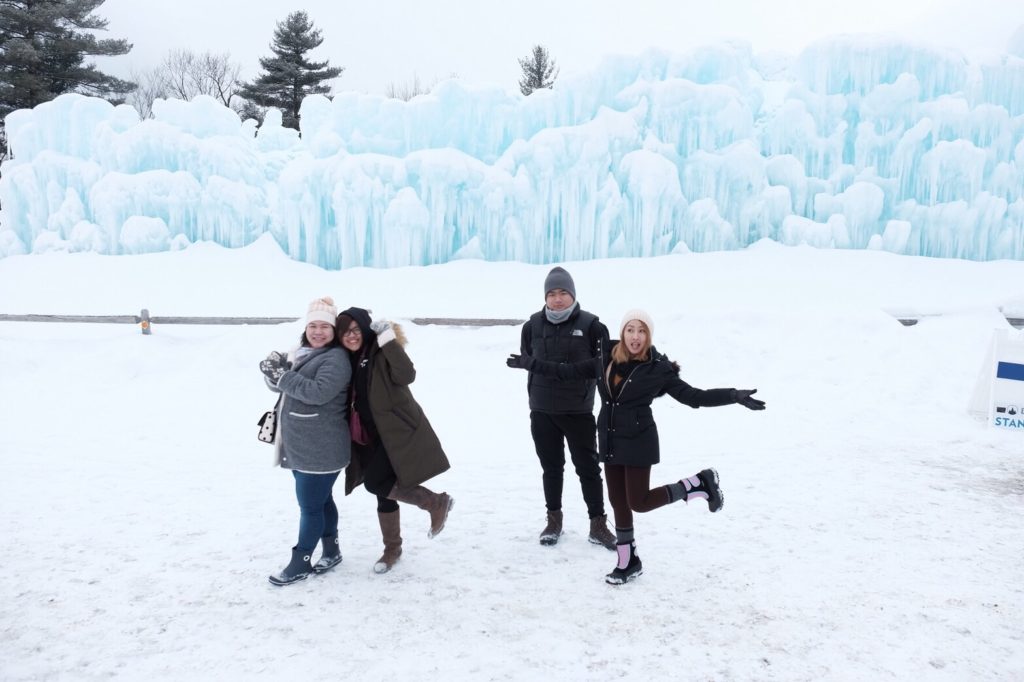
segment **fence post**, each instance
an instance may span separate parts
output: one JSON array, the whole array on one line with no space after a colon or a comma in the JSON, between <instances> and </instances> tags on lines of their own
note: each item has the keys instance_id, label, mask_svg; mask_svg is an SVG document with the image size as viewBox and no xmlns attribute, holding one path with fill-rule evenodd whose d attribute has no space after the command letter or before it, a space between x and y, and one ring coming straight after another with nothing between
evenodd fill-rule
<instances>
[{"instance_id":1,"label":"fence post","mask_svg":"<svg viewBox=\"0 0 1024 682\"><path fill-rule=\"evenodd\" d=\"M141 330L143 335L151 335L151 330L150 317L148 309L142 309L140 316L140 324Z\"/></svg>"}]
</instances>

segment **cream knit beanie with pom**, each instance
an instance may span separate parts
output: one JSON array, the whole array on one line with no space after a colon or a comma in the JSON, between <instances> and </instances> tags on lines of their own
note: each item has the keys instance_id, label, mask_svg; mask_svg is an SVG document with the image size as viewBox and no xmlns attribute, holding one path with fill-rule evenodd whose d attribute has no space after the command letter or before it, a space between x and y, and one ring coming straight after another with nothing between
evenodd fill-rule
<instances>
[{"instance_id":1,"label":"cream knit beanie with pom","mask_svg":"<svg viewBox=\"0 0 1024 682\"><path fill-rule=\"evenodd\" d=\"M306 317L306 324L315 321L323 321L333 326L336 324L337 312L333 299L329 295L313 300L309 305Z\"/></svg>"}]
</instances>

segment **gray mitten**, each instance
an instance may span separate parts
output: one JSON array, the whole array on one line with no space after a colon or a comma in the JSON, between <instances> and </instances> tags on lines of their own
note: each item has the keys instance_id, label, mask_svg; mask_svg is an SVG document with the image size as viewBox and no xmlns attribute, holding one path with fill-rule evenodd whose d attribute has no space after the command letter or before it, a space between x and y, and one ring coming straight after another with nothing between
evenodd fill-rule
<instances>
[{"instance_id":1,"label":"gray mitten","mask_svg":"<svg viewBox=\"0 0 1024 682\"><path fill-rule=\"evenodd\" d=\"M260 362L259 366L261 371L270 381L275 387L287 369L277 360L269 357Z\"/></svg>"},{"instance_id":2,"label":"gray mitten","mask_svg":"<svg viewBox=\"0 0 1024 682\"><path fill-rule=\"evenodd\" d=\"M273 351L267 356L267 360L275 362L286 369L286 370L291 369L292 363L288 359L287 354L281 353L277 351Z\"/></svg>"}]
</instances>

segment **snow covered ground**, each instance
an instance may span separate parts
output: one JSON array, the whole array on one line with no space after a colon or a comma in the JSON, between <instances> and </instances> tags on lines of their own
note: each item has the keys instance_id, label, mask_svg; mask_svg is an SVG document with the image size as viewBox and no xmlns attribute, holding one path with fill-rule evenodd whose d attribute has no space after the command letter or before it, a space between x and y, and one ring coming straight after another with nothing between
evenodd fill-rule
<instances>
[{"instance_id":1,"label":"snow covered ground","mask_svg":"<svg viewBox=\"0 0 1024 682\"><path fill-rule=\"evenodd\" d=\"M1024 262L965 262L762 245L743 251L565 264L575 278L580 301L615 329L624 309L645 306L655 318L655 340L694 385L756 387L769 409L756 414L735 406L695 411L664 399L655 404L663 452L652 478L663 484L707 466L717 466L727 498L722 514L677 504L636 518L637 543L646 571L637 582L618 588L603 583L614 554L586 542L587 515L573 473L565 481L566 537L554 548L536 543L545 517L539 469L530 439L524 373L505 368L504 357L518 347L518 327L460 328L405 324L419 377L413 388L449 453L454 467L431 485L457 498L445 533L428 541L426 513L403 507L404 557L393 572L379 577L370 570L381 549L373 497L361 489L340 501L344 561L334 572L287 588L271 587L265 577L283 566L295 537L298 515L289 474L270 466L271 448L255 440L257 417L274 403L255 365L267 352L294 344L302 326L157 326L148 338L131 325L0 323L2 470L0 485L4 579L0 584L0 679L356 679L1009 680L1024 679L1024 441L1020 433L992 430L965 412L993 329L1009 327L998 309L1019 310L1024 299ZM201 243L183 252L127 257L55 254L0 259L0 313L254 315L299 317L310 299L323 294L396 320L437 316L523 318L541 306L546 266L465 261L435 267L329 272L288 260L265 238L233 252ZM942 313L905 328L890 313Z\"/></svg>"}]
</instances>

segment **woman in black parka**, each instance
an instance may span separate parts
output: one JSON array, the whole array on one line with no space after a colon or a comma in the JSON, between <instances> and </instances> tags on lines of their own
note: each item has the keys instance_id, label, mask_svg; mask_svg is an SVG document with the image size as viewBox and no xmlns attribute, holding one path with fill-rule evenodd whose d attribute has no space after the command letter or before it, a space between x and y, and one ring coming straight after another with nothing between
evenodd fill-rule
<instances>
[{"instance_id":1,"label":"woman in black parka","mask_svg":"<svg viewBox=\"0 0 1024 682\"><path fill-rule=\"evenodd\" d=\"M605 464L605 477L610 503L614 511L618 560L616 568L605 577L609 584L622 584L638 577L643 571L634 540L633 512L647 512L679 500L706 499L711 512L719 512L724 502L717 472L709 468L671 484L650 488L650 468L660 461L659 439L651 408L654 399L666 394L693 408L740 404L752 410L765 410L765 403L751 396L757 391L726 388L703 390L691 386L680 378L678 365L656 350L652 344L653 321L646 311L635 309L625 313L620 326L620 340L612 342L601 359L592 363L562 364L525 361L516 356L508 362L510 366L530 365L530 371L562 377L599 373L598 387L601 398L601 410L597 422L599 459Z\"/></svg>"}]
</instances>

